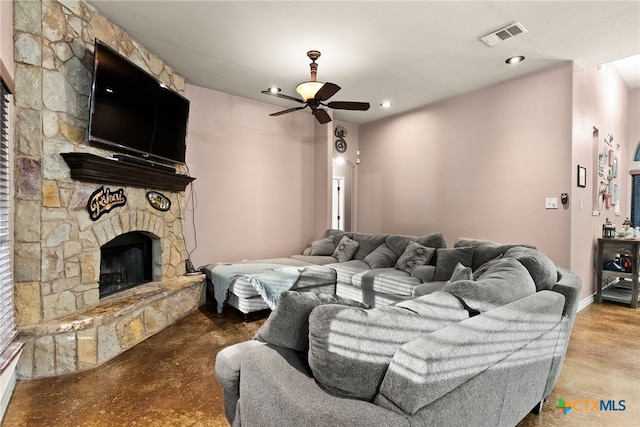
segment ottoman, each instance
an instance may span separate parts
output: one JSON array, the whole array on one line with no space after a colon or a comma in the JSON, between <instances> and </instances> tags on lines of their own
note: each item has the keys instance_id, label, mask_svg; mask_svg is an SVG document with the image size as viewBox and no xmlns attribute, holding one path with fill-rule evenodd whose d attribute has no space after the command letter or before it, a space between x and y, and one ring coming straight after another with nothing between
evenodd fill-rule
<instances>
[{"instance_id":1,"label":"ottoman","mask_svg":"<svg viewBox=\"0 0 640 427\"><path fill-rule=\"evenodd\" d=\"M250 282L243 277L239 277L233 281L229 287L228 294L226 302L232 307L239 311L243 317L245 322L251 321L260 313L268 311L269 307ZM326 293L335 294L336 286L336 271L331 268L318 265L309 265L304 267L298 279L291 290L302 291L315 291Z\"/></svg>"}]
</instances>

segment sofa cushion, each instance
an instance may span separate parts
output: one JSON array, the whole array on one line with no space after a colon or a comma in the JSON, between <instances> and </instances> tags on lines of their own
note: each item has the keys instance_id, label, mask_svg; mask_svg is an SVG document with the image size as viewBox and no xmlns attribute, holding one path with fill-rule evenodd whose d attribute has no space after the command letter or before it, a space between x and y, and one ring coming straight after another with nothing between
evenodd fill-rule
<instances>
[{"instance_id":1,"label":"sofa cushion","mask_svg":"<svg viewBox=\"0 0 640 427\"><path fill-rule=\"evenodd\" d=\"M371 270L370 266L364 261L358 260L350 260L350 261L326 264L324 266L335 270L337 275L337 283L345 284L351 286L352 284L352 278L354 275L362 272Z\"/></svg>"},{"instance_id":2,"label":"sofa cushion","mask_svg":"<svg viewBox=\"0 0 640 427\"><path fill-rule=\"evenodd\" d=\"M337 259L339 263L351 260L357 249L360 244L346 236L343 236L337 245L333 253L333 257Z\"/></svg>"},{"instance_id":3,"label":"sofa cushion","mask_svg":"<svg viewBox=\"0 0 640 427\"><path fill-rule=\"evenodd\" d=\"M463 238L458 238L454 244L454 248L461 247L474 247L473 260L471 267L473 271L474 271L487 262L504 254L509 249L517 246L532 247L528 245L508 244L502 244L487 240Z\"/></svg>"},{"instance_id":4,"label":"sofa cushion","mask_svg":"<svg viewBox=\"0 0 640 427\"><path fill-rule=\"evenodd\" d=\"M423 282L419 279L411 276L407 273L392 267L391 268L373 269L355 274L352 278L352 284L356 287L368 291L372 291L379 293L408 296L412 296L414 288Z\"/></svg>"},{"instance_id":5,"label":"sofa cushion","mask_svg":"<svg viewBox=\"0 0 640 427\"><path fill-rule=\"evenodd\" d=\"M413 241L427 247L438 248L446 248L447 244L443 234L441 233L434 233L429 235L419 236L389 235L385 240L386 245L395 252L398 257L402 255L408 244Z\"/></svg>"},{"instance_id":6,"label":"sofa cushion","mask_svg":"<svg viewBox=\"0 0 640 427\"><path fill-rule=\"evenodd\" d=\"M395 264L395 268L403 271L409 274L411 274L416 267L428 264L436 249L427 247L415 242L409 242L403 253Z\"/></svg>"},{"instance_id":7,"label":"sofa cushion","mask_svg":"<svg viewBox=\"0 0 640 427\"><path fill-rule=\"evenodd\" d=\"M296 261L300 261L302 263L310 264L323 265L337 262L337 259L332 256L321 256L301 255L293 254L290 258Z\"/></svg>"},{"instance_id":8,"label":"sofa cushion","mask_svg":"<svg viewBox=\"0 0 640 427\"><path fill-rule=\"evenodd\" d=\"M397 255L384 243L383 243L365 257L364 260L372 269L393 267L398 259Z\"/></svg>"},{"instance_id":9,"label":"sofa cushion","mask_svg":"<svg viewBox=\"0 0 640 427\"><path fill-rule=\"evenodd\" d=\"M504 258L492 261L485 272L476 280L461 280L446 284L443 290L451 293L462 299L469 307L482 313L535 293L536 288L532 278L524 266L518 261L512 258Z\"/></svg>"},{"instance_id":10,"label":"sofa cushion","mask_svg":"<svg viewBox=\"0 0 640 427\"><path fill-rule=\"evenodd\" d=\"M419 279L423 282L430 282L434 281L435 273L435 265L425 265L423 266L418 266L411 272L411 276Z\"/></svg>"},{"instance_id":11,"label":"sofa cushion","mask_svg":"<svg viewBox=\"0 0 640 427\"><path fill-rule=\"evenodd\" d=\"M527 247L519 246L508 249L503 256L516 259L527 269L533 280L536 286L536 291L545 290L549 290L558 282L558 276L555 264L544 254L538 250Z\"/></svg>"},{"instance_id":12,"label":"sofa cushion","mask_svg":"<svg viewBox=\"0 0 640 427\"><path fill-rule=\"evenodd\" d=\"M467 313L456 299L450 295L439 292L418 298L409 307L389 306L367 310L351 307L328 305L316 307L309 316L309 365L316 381L329 392L341 396L371 401L375 396L389 364L396 350L405 343L467 317ZM419 310L420 314L413 310Z\"/></svg>"},{"instance_id":13,"label":"sofa cushion","mask_svg":"<svg viewBox=\"0 0 640 427\"><path fill-rule=\"evenodd\" d=\"M453 273L449 280L451 282L462 280L474 280L473 273L470 267L462 265L459 261L454 269Z\"/></svg>"},{"instance_id":14,"label":"sofa cushion","mask_svg":"<svg viewBox=\"0 0 640 427\"><path fill-rule=\"evenodd\" d=\"M472 260L474 248L470 247L458 247L456 248L441 248L437 249L436 257L436 267L434 279L436 281L445 281L450 279L457 264L459 263L469 268L472 264Z\"/></svg>"},{"instance_id":15,"label":"sofa cushion","mask_svg":"<svg viewBox=\"0 0 640 427\"><path fill-rule=\"evenodd\" d=\"M301 352L307 351L309 342L308 337L308 318L313 308L323 304L336 304L367 308L367 305L353 300L326 293L289 291L285 291L281 295L273 311L254 337L254 339Z\"/></svg>"},{"instance_id":16,"label":"sofa cushion","mask_svg":"<svg viewBox=\"0 0 640 427\"><path fill-rule=\"evenodd\" d=\"M335 250L335 246L334 241L332 237L327 237L322 239L311 242L311 253L308 255L315 256L331 256Z\"/></svg>"},{"instance_id":17,"label":"sofa cushion","mask_svg":"<svg viewBox=\"0 0 640 427\"><path fill-rule=\"evenodd\" d=\"M354 254L353 259L360 260L364 260L365 257L371 253L382 244L384 243L387 236L388 235L384 234L352 233L351 239L359 243L359 246Z\"/></svg>"}]
</instances>

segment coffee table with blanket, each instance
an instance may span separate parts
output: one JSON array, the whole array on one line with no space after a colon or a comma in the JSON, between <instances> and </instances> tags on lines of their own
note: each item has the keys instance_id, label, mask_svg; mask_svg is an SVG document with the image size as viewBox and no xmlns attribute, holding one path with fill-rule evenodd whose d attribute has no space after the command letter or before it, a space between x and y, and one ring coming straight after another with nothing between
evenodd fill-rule
<instances>
[{"instance_id":1,"label":"coffee table with blanket","mask_svg":"<svg viewBox=\"0 0 640 427\"><path fill-rule=\"evenodd\" d=\"M266 261L249 263L228 263L206 266L201 269L207 276L207 286L209 293L215 296L219 314L225 303L239 311L243 316L245 322L251 320L254 315L274 307L280 292L287 290L312 291L335 294L337 277L335 269L314 264L300 265L286 265Z\"/></svg>"}]
</instances>

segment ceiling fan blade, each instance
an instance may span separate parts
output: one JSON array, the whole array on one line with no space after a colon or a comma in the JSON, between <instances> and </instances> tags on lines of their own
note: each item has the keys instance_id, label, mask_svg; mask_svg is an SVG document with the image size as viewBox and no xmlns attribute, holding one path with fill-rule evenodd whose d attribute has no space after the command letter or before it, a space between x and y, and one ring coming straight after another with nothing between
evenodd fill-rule
<instances>
[{"instance_id":1,"label":"ceiling fan blade","mask_svg":"<svg viewBox=\"0 0 640 427\"><path fill-rule=\"evenodd\" d=\"M327 111L323 109L315 109L313 112L314 116L315 116L319 123L323 124L327 123L331 121L331 118Z\"/></svg>"},{"instance_id":2,"label":"ceiling fan blade","mask_svg":"<svg viewBox=\"0 0 640 427\"><path fill-rule=\"evenodd\" d=\"M274 93L267 90L263 90L265 91L261 91L261 93L276 97L293 101L300 103L304 103L304 101L298 98L293 97L288 95L278 93Z\"/></svg>"},{"instance_id":3,"label":"ceiling fan blade","mask_svg":"<svg viewBox=\"0 0 640 427\"><path fill-rule=\"evenodd\" d=\"M370 104L367 102L357 102L337 101L327 103L328 107L333 109L352 110L366 111L370 108Z\"/></svg>"},{"instance_id":4,"label":"ceiling fan blade","mask_svg":"<svg viewBox=\"0 0 640 427\"><path fill-rule=\"evenodd\" d=\"M330 98L342 88L334 83L327 82L321 87L315 95L314 99L321 101L328 100Z\"/></svg>"},{"instance_id":5,"label":"ceiling fan blade","mask_svg":"<svg viewBox=\"0 0 640 427\"><path fill-rule=\"evenodd\" d=\"M292 108L274 113L270 114L270 116L277 116L292 112L306 108L306 106L302 107L298 107Z\"/></svg>"}]
</instances>

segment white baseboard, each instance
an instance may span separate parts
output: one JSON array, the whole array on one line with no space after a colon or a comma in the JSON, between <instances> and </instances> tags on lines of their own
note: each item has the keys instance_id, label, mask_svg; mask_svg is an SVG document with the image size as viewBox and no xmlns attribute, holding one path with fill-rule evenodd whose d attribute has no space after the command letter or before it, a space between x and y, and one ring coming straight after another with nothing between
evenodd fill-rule
<instances>
[{"instance_id":1,"label":"white baseboard","mask_svg":"<svg viewBox=\"0 0 640 427\"><path fill-rule=\"evenodd\" d=\"M584 299L579 302L577 310L578 312L585 308L589 305L593 303L595 300L595 294L593 294Z\"/></svg>"},{"instance_id":2,"label":"white baseboard","mask_svg":"<svg viewBox=\"0 0 640 427\"><path fill-rule=\"evenodd\" d=\"M16 383L16 376L17 364L21 354L22 350L19 350L8 364L2 371L0 375L0 423L4 416Z\"/></svg>"}]
</instances>

